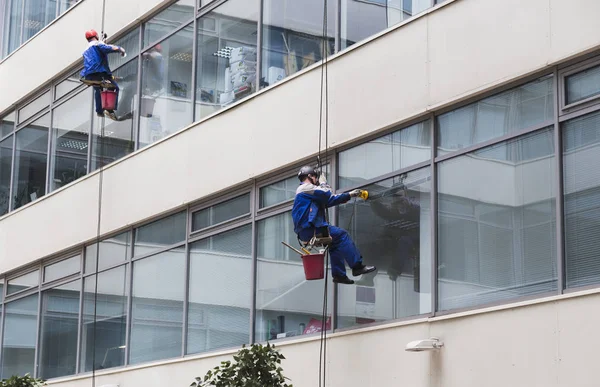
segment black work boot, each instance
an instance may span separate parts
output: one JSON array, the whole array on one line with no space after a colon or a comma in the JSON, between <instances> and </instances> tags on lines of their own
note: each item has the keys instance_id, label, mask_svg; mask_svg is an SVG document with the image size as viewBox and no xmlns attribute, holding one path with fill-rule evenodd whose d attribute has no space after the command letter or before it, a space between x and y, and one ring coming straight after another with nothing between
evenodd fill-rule
<instances>
[{"instance_id":1,"label":"black work boot","mask_svg":"<svg viewBox=\"0 0 600 387\"><path fill-rule=\"evenodd\" d=\"M360 264L353 268L352 269L352 275L356 277L357 276L363 275L369 273L370 273L376 270L376 266L365 266L364 264Z\"/></svg>"},{"instance_id":2,"label":"black work boot","mask_svg":"<svg viewBox=\"0 0 600 387\"><path fill-rule=\"evenodd\" d=\"M350 279L346 276L345 275L343 276L333 276L333 281L334 283L349 284L349 285L354 284L354 281Z\"/></svg>"}]
</instances>

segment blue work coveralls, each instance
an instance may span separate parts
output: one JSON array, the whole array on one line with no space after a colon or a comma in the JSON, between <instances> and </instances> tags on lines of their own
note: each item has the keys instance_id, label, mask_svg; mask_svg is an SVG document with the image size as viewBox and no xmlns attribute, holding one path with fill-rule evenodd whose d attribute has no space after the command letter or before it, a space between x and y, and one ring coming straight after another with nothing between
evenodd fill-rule
<instances>
[{"instance_id":1,"label":"blue work coveralls","mask_svg":"<svg viewBox=\"0 0 600 387\"><path fill-rule=\"evenodd\" d=\"M303 183L297 189L292 210L292 216L294 224L294 230L301 241L308 243L315 233L319 234L329 227L329 235L333 238L329 250L331 259L332 273L333 277L342 277L346 276L344 261L348 263L349 268L362 267L362 256L347 231L328 224L325 215L325 209L334 206L348 202L351 198L348 193L333 195L329 186L325 184L318 186L308 183Z\"/></svg>"},{"instance_id":2,"label":"blue work coveralls","mask_svg":"<svg viewBox=\"0 0 600 387\"><path fill-rule=\"evenodd\" d=\"M115 106L115 110L117 110L119 86L112 78L112 73L109 67L108 58L108 53L120 53L120 51L115 51L113 46L105 44L99 41L91 41L83 54L84 63L84 67L80 74L84 78L88 80L97 81L105 79L115 85L115 90L117 93L117 100ZM101 88L94 86L95 98L95 109L96 113L102 114L103 112L101 96Z\"/></svg>"}]
</instances>

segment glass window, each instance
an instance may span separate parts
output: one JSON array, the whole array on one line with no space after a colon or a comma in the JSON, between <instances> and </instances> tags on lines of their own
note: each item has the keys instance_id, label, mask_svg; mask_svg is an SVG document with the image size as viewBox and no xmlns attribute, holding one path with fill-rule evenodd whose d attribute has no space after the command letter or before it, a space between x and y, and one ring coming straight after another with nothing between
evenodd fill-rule
<instances>
[{"instance_id":1,"label":"glass window","mask_svg":"<svg viewBox=\"0 0 600 387\"><path fill-rule=\"evenodd\" d=\"M0 304L2 304L4 296L4 279L0 280ZM0 306L0 322L1 320L1 308Z\"/></svg>"},{"instance_id":2,"label":"glass window","mask_svg":"<svg viewBox=\"0 0 600 387\"><path fill-rule=\"evenodd\" d=\"M600 66L596 66L566 77L565 79L566 87L566 103L567 105L595 97L600 95Z\"/></svg>"},{"instance_id":3,"label":"glass window","mask_svg":"<svg viewBox=\"0 0 600 387\"><path fill-rule=\"evenodd\" d=\"M52 281L72 275L76 273L80 272L81 264L81 256L77 254L77 256L69 258L53 264L49 265L44 268L44 277L43 282L47 283Z\"/></svg>"},{"instance_id":4,"label":"glass window","mask_svg":"<svg viewBox=\"0 0 600 387\"><path fill-rule=\"evenodd\" d=\"M293 223L290 212L286 212L257 222L258 236L257 247L258 255L256 303L257 307L256 322L256 340L262 342L279 338L297 336L320 331L322 326L323 302L323 281L306 281L300 255L292 251L280 242L284 241L293 246L298 246L298 241L293 229ZM329 302L327 324L330 324L330 319L333 302ZM333 287L329 287L329 299L333 300Z\"/></svg>"},{"instance_id":5,"label":"glass window","mask_svg":"<svg viewBox=\"0 0 600 387\"><path fill-rule=\"evenodd\" d=\"M39 282L39 270L36 270L29 273L13 279L8 280L7 287L7 295L8 295L33 287L38 286Z\"/></svg>"},{"instance_id":6,"label":"glass window","mask_svg":"<svg viewBox=\"0 0 600 387\"><path fill-rule=\"evenodd\" d=\"M300 184L297 176L293 176L291 177L269 185L264 187L260 188L260 208L267 207L293 199L295 196L296 190Z\"/></svg>"},{"instance_id":7,"label":"glass window","mask_svg":"<svg viewBox=\"0 0 600 387\"><path fill-rule=\"evenodd\" d=\"M91 170L95 170L125 156L134 151L135 139L136 134L135 125L133 118L136 113L134 99L137 93L138 62L137 59L130 62L113 73L119 84L120 91L116 110L119 121L114 121L107 118L103 118L97 117L94 113L92 143L92 151ZM104 132L102 137L102 124L104 127Z\"/></svg>"},{"instance_id":8,"label":"glass window","mask_svg":"<svg viewBox=\"0 0 600 387\"><path fill-rule=\"evenodd\" d=\"M92 105L92 87L85 90L54 109L52 121L52 141L50 175L51 176L50 189L53 191L86 175L87 171L88 151L88 141L92 123L90 112Z\"/></svg>"},{"instance_id":9,"label":"glass window","mask_svg":"<svg viewBox=\"0 0 600 387\"><path fill-rule=\"evenodd\" d=\"M554 112L553 77L549 76L490 97L480 101L452 111L437 117L438 155L440 155L525 129L540 125L552 120Z\"/></svg>"},{"instance_id":10,"label":"glass window","mask_svg":"<svg viewBox=\"0 0 600 387\"><path fill-rule=\"evenodd\" d=\"M199 120L240 99L256 91L256 53L259 5L258 0L229 0L198 20L197 64L196 73L197 84L196 97L196 111L195 120Z\"/></svg>"},{"instance_id":11,"label":"glass window","mask_svg":"<svg viewBox=\"0 0 600 387\"><path fill-rule=\"evenodd\" d=\"M155 16L144 25L144 47L147 47L161 38L190 20L194 17L195 0L180 0Z\"/></svg>"},{"instance_id":12,"label":"glass window","mask_svg":"<svg viewBox=\"0 0 600 387\"><path fill-rule=\"evenodd\" d=\"M598 259L600 248L597 242L600 237L600 152L600 113L598 112L571 120L563 124L563 149L565 236L566 284L567 288L590 285L600 283L600 263Z\"/></svg>"},{"instance_id":13,"label":"glass window","mask_svg":"<svg viewBox=\"0 0 600 387\"><path fill-rule=\"evenodd\" d=\"M37 332L38 294L5 304L4 337L2 351L2 378L8 378L13 375L23 375L27 373L33 375L35 362L35 351Z\"/></svg>"},{"instance_id":14,"label":"glass window","mask_svg":"<svg viewBox=\"0 0 600 387\"><path fill-rule=\"evenodd\" d=\"M84 279L84 292L81 340L81 372L87 372L93 369L98 370L121 366L125 364L127 306L128 282L127 266L122 266ZM96 277L98 277L97 292L95 297Z\"/></svg>"},{"instance_id":15,"label":"glass window","mask_svg":"<svg viewBox=\"0 0 600 387\"><path fill-rule=\"evenodd\" d=\"M430 209L431 181L430 168L425 168L407 173L364 187L369 193L369 201L355 200L339 207L339 226L348 230L365 260L365 264L375 265L378 271L357 278L355 285L338 287L338 327L345 327L413 316L431 312L431 213Z\"/></svg>"},{"instance_id":16,"label":"glass window","mask_svg":"<svg viewBox=\"0 0 600 387\"><path fill-rule=\"evenodd\" d=\"M200 0L200 6L202 7L207 5L214 1L215 0Z\"/></svg>"},{"instance_id":17,"label":"glass window","mask_svg":"<svg viewBox=\"0 0 600 387\"><path fill-rule=\"evenodd\" d=\"M134 364L182 356L182 338L185 285L185 274L186 256L184 246L157 255L134 262L133 280L131 342L130 363Z\"/></svg>"},{"instance_id":18,"label":"glass window","mask_svg":"<svg viewBox=\"0 0 600 387\"><path fill-rule=\"evenodd\" d=\"M368 142L339 153L339 189L365 184L364 182L382 175L426 161L431 159L431 144L430 121L425 121Z\"/></svg>"},{"instance_id":19,"label":"glass window","mask_svg":"<svg viewBox=\"0 0 600 387\"><path fill-rule=\"evenodd\" d=\"M126 58L121 55L108 55L109 61L109 68L113 70L117 69L130 59L139 54L140 50L140 42L139 40L140 30L139 26L122 37L116 40L113 44L124 48L127 54Z\"/></svg>"},{"instance_id":20,"label":"glass window","mask_svg":"<svg viewBox=\"0 0 600 387\"><path fill-rule=\"evenodd\" d=\"M20 46L21 42L21 37L23 8L24 0L7 0L3 3L5 4L4 17L4 32L2 35L4 40L2 58L6 57Z\"/></svg>"},{"instance_id":21,"label":"glass window","mask_svg":"<svg viewBox=\"0 0 600 387\"><path fill-rule=\"evenodd\" d=\"M48 91L24 107L19 110L18 121L20 123L22 123L36 114L45 108L49 106L50 100L50 91Z\"/></svg>"},{"instance_id":22,"label":"glass window","mask_svg":"<svg viewBox=\"0 0 600 387\"><path fill-rule=\"evenodd\" d=\"M431 7L431 0L376 0L370 1L342 0L341 4L342 6L341 18L342 28L341 34L342 50L360 41L378 33L415 15Z\"/></svg>"},{"instance_id":23,"label":"glass window","mask_svg":"<svg viewBox=\"0 0 600 387\"><path fill-rule=\"evenodd\" d=\"M16 133L16 147L14 176L13 187L13 210L38 199L46 194L46 176L47 160L48 138L49 114L47 114Z\"/></svg>"},{"instance_id":24,"label":"glass window","mask_svg":"<svg viewBox=\"0 0 600 387\"><path fill-rule=\"evenodd\" d=\"M159 140L184 127L192 122L192 77L193 27L193 23L166 40L156 45L142 55L143 62L142 77L142 96L140 112L140 123L139 146L143 147Z\"/></svg>"},{"instance_id":25,"label":"glass window","mask_svg":"<svg viewBox=\"0 0 600 387\"><path fill-rule=\"evenodd\" d=\"M108 238L100 242L100 252L96 251L96 244L91 245L86 247L85 256L85 273L93 273L96 269L96 257L99 257L98 271L126 261L130 255L131 239L131 232L127 231L110 238Z\"/></svg>"},{"instance_id":26,"label":"glass window","mask_svg":"<svg viewBox=\"0 0 600 387\"><path fill-rule=\"evenodd\" d=\"M80 0L57 0L58 2L58 15L61 15L78 2Z\"/></svg>"},{"instance_id":27,"label":"glass window","mask_svg":"<svg viewBox=\"0 0 600 387\"><path fill-rule=\"evenodd\" d=\"M78 69L64 80L56 85L55 90L55 100L56 100L64 96L82 84L80 80L80 73L81 69ZM113 57L115 55L111 55L109 58Z\"/></svg>"},{"instance_id":28,"label":"glass window","mask_svg":"<svg viewBox=\"0 0 600 387\"><path fill-rule=\"evenodd\" d=\"M15 112L14 111L3 117L0 121L0 138L1 138L9 134L14 131Z\"/></svg>"},{"instance_id":29,"label":"glass window","mask_svg":"<svg viewBox=\"0 0 600 387\"><path fill-rule=\"evenodd\" d=\"M167 217L136 229L135 235L134 254L136 256L144 255L161 248L173 245L186 239L186 230L187 210Z\"/></svg>"},{"instance_id":30,"label":"glass window","mask_svg":"<svg viewBox=\"0 0 600 387\"><path fill-rule=\"evenodd\" d=\"M251 255L252 227L248 225L190 244L189 310L188 323L188 354L203 352L221 348L237 347L249 343L251 293L250 295L252 263Z\"/></svg>"},{"instance_id":31,"label":"glass window","mask_svg":"<svg viewBox=\"0 0 600 387\"><path fill-rule=\"evenodd\" d=\"M263 61L261 77L261 85L267 86L275 84L282 79L323 59L323 26L324 0L307 0L303 1L289 0L264 0L263 55ZM328 1L327 56L331 55L334 51L336 6L333 1Z\"/></svg>"},{"instance_id":32,"label":"glass window","mask_svg":"<svg viewBox=\"0 0 600 387\"><path fill-rule=\"evenodd\" d=\"M226 201L198 211L192 214L192 231L198 231L215 225L250 213L250 194L248 193Z\"/></svg>"},{"instance_id":33,"label":"glass window","mask_svg":"<svg viewBox=\"0 0 600 387\"><path fill-rule=\"evenodd\" d=\"M79 306L82 281L78 280L42 293L42 308L41 323L40 346L39 351L40 355L39 374L41 378L47 379L76 374L77 346L79 318Z\"/></svg>"},{"instance_id":34,"label":"glass window","mask_svg":"<svg viewBox=\"0 0 600 387\"><path fill-rule=\"evenodd\" d=\"M56 18L56 0L25 0L25 11L23 29L23 36L22 43L28 40L40 31L52 21Z\"/></svg>"},{"instance_id":35,"label":"glass window","mask_svg":"<svg viewBox=\"0 0 600 387\"><path fill-rule=\"evenodd\" d=\"M11 136L0 142L0 217L9 211L10 189L12 155L13 141L13 136Z\"/></svg>"},{"instance_id":36,"label":"glass window","mask_svg":"<svg viewBox=\"0 0 600 387\"><path fill-rule=\"evenodd\" d=\"M439 310L445 310L468 307L557 290L556 247L555 178L554 143L553 130L549 128L439 163L438 232L438 268Z\"/></svg>"}]
</instances>

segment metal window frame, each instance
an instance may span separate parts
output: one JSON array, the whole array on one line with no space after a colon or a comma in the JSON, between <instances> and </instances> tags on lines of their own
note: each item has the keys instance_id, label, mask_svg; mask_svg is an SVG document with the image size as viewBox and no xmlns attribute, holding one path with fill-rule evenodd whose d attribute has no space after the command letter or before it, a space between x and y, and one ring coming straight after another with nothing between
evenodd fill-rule
<instances>
[{"instance_id":1,"label":"metal window frame","mask_svg":"<svg viewBox=\"0 0 600 387\"><path fill-rule=\"evenodd\" d=\"M28 267L5 277L5 282L6 288L4 301L5 303L20 298L24 294L28 293L32 291L40 286L40 279L38 279L38 284L29 287L12 293L8 293L8 288L10 280L11 281L38 271L41 273L41 266L39 262L34 265Z\"/></svg>"},{"instance_id":2,"label":"metal window frame","mask_svg":"<svg viewBox=\"0 0 600 387\"><path fill-rule=\"evenodd\" d=\"M565 68L555 71L555 76L557 76L559 80L558 88L557 92L559 96L557 106L561 116L567 114L572 113L581 109L588 108L596 104L600 101L600 94L586 98L582 100L568 104L566 99L567 87L567 79L568 77L593 68L600 67L600 57L594 57L589 59L582 61Z\"/></svg>"},{"instance_id":3,"label":"metal window frame","mask_svg":"<svg viewBox=\"0 0 600 387\"><path fill-rule=\"evenodd\" d=\"M45 269L50 266L57 264L64 261L78 257L83 261L83 256L80 248L78 248L77 251L73 252L49 259L43 260L41 264L42 276L42 280L44 281L39 284L43 287L56 282L63 278L68 278L72 276L77 274L81 274L81 268L77 271L63 276L51 281L45 281Z\"/></svg>"},{"instance_id":4,"label":"metal window frame","mask_svg":"<svg viewBox=\"0 0 600 387\"><path fill-rule=\"evenodd\" d=\"M188 219L189 223L190 234L188 234L188 238L194 238L199 235L210 232L214 230L223 228L232 223L238 222L244 219L249 219L251 216L253 207L252 202L252 186L247 186L230 192L223 193L219 196L214 197L205 201L204 203L192 206L190 206ZM195 213L208 209L217 205L225 203L231 200L239 198L246 195L249 195L249 210L248 212L230 219L220 222L198 230L193 230L193 218Z\"/></svg>"}]
</instances>

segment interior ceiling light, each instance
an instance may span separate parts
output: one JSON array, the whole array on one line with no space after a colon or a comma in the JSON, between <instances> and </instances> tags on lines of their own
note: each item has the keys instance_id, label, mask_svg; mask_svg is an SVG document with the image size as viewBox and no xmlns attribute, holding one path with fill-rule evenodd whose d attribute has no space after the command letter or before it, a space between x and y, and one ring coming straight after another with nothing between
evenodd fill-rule
<instances>
[{"instance_id":1,"label":"interior ceiling light","mask_svg":"<svg viewBox=\"0 0 600 387\"><path fill-rule=\"evenodd\" d=\"M40 29L43 27L43 23L39 21L33 20L25 20L24 22L24 26L25 28L34 29Z\"/></svg>"},{"instance_id":2,"label":"interior ceiling light","mask_svg":"<svg viewBox=\"0 0 600 387\"><path fill-rule=\"evenodd\" d=\"M234 48L232 47L225 47L212 54L214 55L212 56L216 56L229 59L230 57L231 59L231 53Z\"/></svg>"},{"instance_id":3,"label":"interior ceiling light","mask_svg":"<svg viewBox=\"0 0 600 387\"><path fill-rule=\"evenodd\" d=\"M87 149L88 145L87 142L83 141L73 140L65 140L60 142L60 147L78 150L82 150Z\"/></svg>"},{"instance_id":4,"label":"interior ceiling light","mask_svg":"<svg viewBox=\"0 0 600 387\"><path fill-rule=\"evenodd\" d=\"M186 62L192 62L192 54L190 53L179 52L171 56L170 59Z\"/></svg>"}]
</instances>

